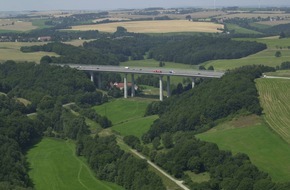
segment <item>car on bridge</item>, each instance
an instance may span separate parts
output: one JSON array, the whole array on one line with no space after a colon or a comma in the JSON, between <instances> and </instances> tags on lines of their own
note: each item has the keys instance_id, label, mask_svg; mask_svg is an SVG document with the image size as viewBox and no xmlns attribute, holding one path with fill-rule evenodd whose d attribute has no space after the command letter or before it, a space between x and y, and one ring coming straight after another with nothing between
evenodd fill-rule
<instances>
[{"instance_id":1,"label":"car on bridge","mask_svg":"<svg viewBox=\"0 0 290 190\"><path fill-rule=\"evenodd\" d=\"M159 73L163 73L162 72L161 70L153 70L153 72Z\"/></svg>"}]
</instances>

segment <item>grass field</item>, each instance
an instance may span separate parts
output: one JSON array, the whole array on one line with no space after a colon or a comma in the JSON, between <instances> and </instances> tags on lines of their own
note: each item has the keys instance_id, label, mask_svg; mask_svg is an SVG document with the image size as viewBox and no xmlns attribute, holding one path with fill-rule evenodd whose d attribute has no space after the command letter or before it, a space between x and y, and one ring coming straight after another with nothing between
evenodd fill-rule
<instances>
[{"instance_id":1,"label":"grass field","mask_svg":"<svg viewBox=\"0 0 290 190\"><path fill-rule=\"evenodd\" d=\"M140 137L149 129L153 121L157 119L157 116L153 116L143 117L147 106L152 100L141 99L135 98L131 98L129 99L116 99L111 102L103 104L99 106L95 106L94 108L100 115L105 115L112 121L113 125L112 129L118 132L123 136L130 135L134 135Z\"/></svg>"},{"instance_id":2,"label":"grass field","mask_svg":"<svg viewBox=\"0 0 290 190\"><path fill-rule=\"evenodd\" d=\"M208 67L212 64L214 66L215 70L224 70L231 69L247 65L257 65L261 64L273 67L279 66L282 62L289 61L290 61L290 51L288 47L290 43L290 38L280 39L275 38L251 39L246 38L244 39L236 39L238 40L242 40L255 41L267 44L267 49L252 55L242 58L238 59L216 60L206 62L202 64L206 67ZM275 57L275 55L276 51L280 51L282 55L281 57Z\"/></svg>"},{"instance_id":3,"label":"grass field","mask_svg":"<svg viewBox=\"0 0 290 190\"><path fill-rule=\"evenodd\" d=\"M259 34L261 33L253 30L252 30L241 27L235 24L227 24L228 29L231 30L235 30L235 33L238 34Z\"/></svg>"},{"instance_id":4,"label":"grass field","mask_svg":"<svg viewBox=\"0 0 290 190\"><path fill-rule=\"evenodd\" d=\"M6 30L15 31L19 31L23 32L24 31L28 31L34 29L38 28L37 27L32 25L32 22L21 21L17 20L5 19L0 19L0 30Z\"/></svg>"},{"instance_id":5,"label":"grass field","mask_svg":"<svg viewBox=\"0 0 290 190\"><path fill-rule=\"evenodd\" d=\"M0 42L0 61L2 62L7 60L22 61L35 62L39 63L41 58L46 55L53 56L58 56L57 54L50 52L41 52L25 53L21 52L20 49L23 46L25 46L42 45L46 43L42 42Z\"/></svg>"},{"instance_id":6,"label":"grass field","mask_svg":"<svg viewBox=\"0 0 290 190\"><path fill-rule=\"evenodd\" d=\"M260 96L260 100L263 107L265 115L265 119L272 129L282 137L286 142L290 143L290 116L289 118L290 112L290 80L284 79L270 79L262 78L257 80L257 86Z\"/></svg>"},{"instance_id":7,"label":"grass field","mask_svg":"<svg viewBox=\"0 0 290 190\"><path fill-rule=\"evenodd\" d=\"M73 30L87 31L88 30L98 30L102 32L107 32L111 33L115 32L118 26L122 26L126 28L128 32L145 33L158 33L181 32L206 32L210 33L221 32L216 28L223 28L223 25L219 24L212 23L206 22L190 22L186 20L164 20L160 21L141 21L121 22L111 23L92 25L87 25L73 26L72 29Z\"/></svg>"},{"instance_id":8,"label":"grass field","mask_svg":"<svg viewBox=\"0 0 290 190\"><path fill-rule=\"evenodd\" d=\"M254 164L263 171L269 173L272 178L275 182L285 182L290 180L290 161L290 149L288 144L270 130L261 118L251 116L250 118L244 118L224 123L202 134L197 135L198 138L209 142L213 142L217 144L221 149L226 150L231 150L234 154L239 152L246 153Z\"/></svg>"},{"instance_id":9,"label":"grass field","mask_svg":"<svg viewBox=\"0 0 290 190\"><path fill-rule=\"evenodd\" d=\"M98 180L96 178L83 159L76 156L75 153L75 144L70 141L59 140L48 138L44 138L44 139L28 151L27 156L30 167L29 175L32 179L36 190L60 190L58 189L67 190L82 190L80 189L89 190L123 190L123 188L111 183Z\"/></svg>"}]
</instances>

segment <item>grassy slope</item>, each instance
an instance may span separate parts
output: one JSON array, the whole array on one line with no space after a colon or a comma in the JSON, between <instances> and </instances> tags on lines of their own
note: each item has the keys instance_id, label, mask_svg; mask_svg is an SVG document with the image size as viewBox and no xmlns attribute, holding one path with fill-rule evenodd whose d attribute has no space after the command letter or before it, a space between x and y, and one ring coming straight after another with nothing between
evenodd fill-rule
<instances>
[{"instance_id":1,"label":"grassy slope","mask_svg":"<svg viewBox=\"0 0 290 190\"><path fill-rule=\"evenodd\" d=\"M79 190L83 189L86 190L90 189L99 190L118 190L122 188L114 184L98 180L94 176L94 175L83 160L75 155L75 145L73 142L69 141L58 140L49 138L45 138L34 147L28 151L27 157L30 164L31 169L29 172L30 177L32 178L35 185L35 189L39 189L43 190L47 189L51 190L52 189L58 190L59 189Z\"/></svg>"},{"instance_id":2,"label":"grassy slope","mask_svg":"<svg viewBox=\"0 0 290 190\"><path fill-rule=\"evenodd\" d=\"M216 143L221 149L226 150L230 150L234 153L242 152L248 154L252 162L262 170L269 173L273 180L277 182L284 182L290 180L290 161L290 152L289 145L283 141L280 137L272 132L262 121L258 122L250 123L245 123L245 125L238 124L251 120L248 118L244 118L236 124L232 122L224 123L209 131L205 133L197 135L197 137L203 140Z\"/></svg>"},{"instance_id":3,"label":"grassy slope","mask_svg":"<svg viewBox=\"0 0 290 190\"><path fill-rule=\"evenodd\" d=\"M286 77L290 77L290 70L279 70L275 72L271 72L265 73L267 76L271 76Z\"/></svg>"},{"instance_id":4,"label":"grassy slope","mask_svg":"<svg viewBox=\"0 0 290 190\"><path fill-rule=\"evenodd\" d=\"M3 61L9 60L22 61L26 61L39 62L42 57L46 55L53 56L57 56L57 54L50 52L41 52L25 53L21 52L20 49L23 46L25 46L42 45L46 43L41 42L2 42L0 44L0 62Z\"/></svg>"},{"instance_id":5,"label":"grassy slope","mask_svg":"<svg viewBox=\"0 0 290 190\"><path fill-rule=\"evenodd\" d=\"M290 60L290 52L288 48L287 47L289 46L290 42L290 38L280 39L271 38L255 39L250 39L244 38L246 39L236 39L238 40L242 40L255 41L267 44L267 49L263 51L257 53L240 59L220 60L209 61L202 64L206 66L207 67L211 65L213 65L216 70L224 70L231 69L246 65L261 64L269 66L275 67L281 64L282 62ZM279 50L282 54L282 56L280 57L275 57L275 52Z\"/></svg>"},{"instance_id":6,"label":"grassy slope","mask_svg":"<svg viewBox=\"0 0 290 190\"><path fill-rule=\"evenodd\" d=\"M257 80L257 87L259 91L261 103L264 109L265 119L272 129L282 137L286 142L290 143L290 117L289 119L290 111L290 80L284 79L268 79L262 78Z\"/></svg>"},{"instance_id":7,"label":"grassy slope","mask_svg":"<svg viewBox=\"0 0 290 190\"><path fill-rule=\"evenodd\" d=\"M132 98L129 99L117 99L105 104L99 106L93 107L97 112L102 115L106 115L113 123L113 130L119 132L122 136L129 135L134 135L138 137L142 137L140 136L147 131L153 122L158 116L143 117L147 106L152 100L144 101L144 99Z\"/></svg>"}]
</instances>

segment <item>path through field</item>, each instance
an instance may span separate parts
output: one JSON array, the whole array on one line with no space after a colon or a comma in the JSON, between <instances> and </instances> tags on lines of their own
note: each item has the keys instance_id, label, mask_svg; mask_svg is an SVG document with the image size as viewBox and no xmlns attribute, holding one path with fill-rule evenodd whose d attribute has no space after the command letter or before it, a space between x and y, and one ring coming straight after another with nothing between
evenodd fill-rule
<instances>
[{"instance_id":1,"label":"path through field","mask_svg":"<svg viewBox=\"0 0 290 190\"><path fill-rule=\"evenodd\" d=\"M257 80L257 87L260 95L260 99L265 115L265 119L272 129L282 137L286 142L290 143L290 80L283 79L279 78L262 78Z\"/></svg>"},{"instance_id":2,"label":"path through field","mask_svg":"<svg viewBox=\"0 0 290 190\"><path fill-rule=\"evenodd\" d=\"M37 190L81 190L123 190L123 188L115 184L103 181L97 179L82 158L75 155L75 144L71 141L66 141L57 139L49 138L45 138L31 149L28 152L27 157L30 164L30 168L29 175L32 179L35 186L33 187Z\"/></svg>"}]
</instances>

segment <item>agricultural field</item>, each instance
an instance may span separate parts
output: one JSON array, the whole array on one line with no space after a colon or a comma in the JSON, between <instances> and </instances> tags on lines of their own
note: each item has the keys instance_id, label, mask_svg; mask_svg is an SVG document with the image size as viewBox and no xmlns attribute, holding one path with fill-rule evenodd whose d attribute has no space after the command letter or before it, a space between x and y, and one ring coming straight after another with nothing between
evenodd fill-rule
<instances>
[{"instance_id":1,"label":"agricultural field","mask_svg":"<svg viewBox=\"0 0 290 190\"><path fill-rule=\"evenodd\" d=\"M32 30L38 28L35 26L33 26L32 22L23 21L11 19L0 19L0 32L1 30L8 31L18 31L22 32Z\"/></svg>"},{"instance_id":2,"label":"agricultural field","mask_svg":"<svg viewBox=\"0 0 290 190\"><path fill-rule=\"evenodd\" d=\"M235 32L235 34L261 34L261 33L256 31L244 28L239 26L235 24L227 24L228 29L230 30L234 30Z\"/></svg>"},{"instance_id":3,"label":"agricultural field","mask_svg":"<svg viewBox=\"0 0 290 190\"><path fill-rule=\"evenodd\" d=\"M238 59L234 59L216 60L206 62L202 64L206 67L209 67L210 65L214 66L215 70L223 70L232 69L243 66L248 65L258 65L260 64L273 67L279 66L282 62L289 61L290 61L290 51L288 47L290 43L290 38L279 39L275 37L271 38L262 38L256 39L252 38L236 39L237 40L244 40L255 41L267 44L267 49L263 51L257 53L243 58ZM275 57L275 53L278 51L282 52L281 53L281 57Z\"/></svg>"},{"instance_id":4,"label":"agricultural field","mask_svg":"<svg viewBox=\"0 0 290 190\"><path fill-rule=\"evenodd\" d=\"M221 124L204 133L197 135L197 138L210 142L216 143L222 150L230 150L235 154L240 152L245 153L249 156L252 162L260 169L270 174L270 175L275 182L286 182L290 180L290 161L290 152L289 145L271 130L264 122L262 118L257 116L247 116L227 122Z\"/></svg>"},{"instance_id":5,"label":"agricultural field","mask_svg":"<svg viewBox=\"0 0 290 190\"><path fill-rule=\"evenodd\" d=\"M255 18L259 18L257 17L264 18L273 17L288 18L290 15L289 13L278 12L272 11L268 11L270 12L258 12L254 13L242 12L238 12L233 14L229 14L215 17L216 18L230 18L228 19L235 18L249 18L247 19Z\"/></svg>"},{"instance_id":6,"label":"agricultural field","mask_svg":"<svg viewBox=\"0 0 290 190\"><path fill-rule=\"evenodd\" d=\"M264 112L265 116L264 117L266 121L274 131L282 137L286 142L290 143L290 117L289 119L290 111L290 80L284 79L273 79L261 78L256 81L258 90L260 95L260 99Z\"/></svg>"},{"instance_id":7,"label":"agricultural field","mask_svg":"<svg viewBox=\"0 0 290 190\"><path fill-rule=\"evenodd\" d=\"M30 164L30 168L29 175L32 179L35 185L35 189L44 190L48 189L49 190L67 189L76 190L89 190L89 189L93 190L97 189L102 190L123 190L123 188L115 184L99 180L95 177L93 173L89 168L83 158L77 157L75 154L75 146L74 142L70 141L66 141L57 139L48 138L44 138L37 144L33 148L28 151L27 155L27 159Z\"/></svg>"},{"instance_id":8,"label":"agricultural field","mask_svg":"<svg viewBox=\"0 0 290 190\"><path fill-rule=\"evenodd\" d=\"M185 20L165 20L161 21L140 21L122 22L102 24L90 25L73 26L72 29L73 30L87 31L88 30L98 30L102 32L107 32L111 33L115 32L118 26L126 27L125 28L129 31L127 32L144 33L159 33L182 32L205 32L212 33L219 32L221 31L216 29L221 28L223 28L223 25L219 24L212 23L206 22L192 22Z\"/></svg>"},{"instance_id":9,"label":"agricultural field","mask_svg":"<svg viewBox=\"0 0 290 190\"><path fill-rule=\"evenodd\" d=\"M290 70L278 70L275 72L271 72L265 73L265 75L270 76L285 77L289 77L290 79Z\"/></svg>"},{"instance_id":10,"label":"agricultural field","mask_svg":"<svg viewBox=\"0 0 290 190\"><path fill-rule=\"evenodd\" d=\"M22 61L34 62L39 63L41 58L46 55L53 56L58 56L58 55L52 52L40 52L24 53L20 51L21 46L25 46L42 45L46 43L42 42L0 42L0 62L3 62L7 60Z\"/></svg>"}]
</instances>

